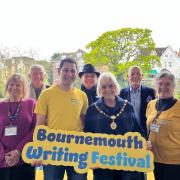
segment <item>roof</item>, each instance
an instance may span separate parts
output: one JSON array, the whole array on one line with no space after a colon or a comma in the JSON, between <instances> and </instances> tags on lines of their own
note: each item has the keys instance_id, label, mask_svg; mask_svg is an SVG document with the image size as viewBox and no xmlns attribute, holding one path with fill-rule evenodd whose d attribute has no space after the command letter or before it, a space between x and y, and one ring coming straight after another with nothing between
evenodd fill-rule
<instances>
[{"instance_id":1,"label":"roof","mask_svg":"<svg viewBox=\"0 0 180 180\"><path fill-rule=\"evenodd\" d=\"M159 48L155 48L155 53L156 51L157 56L161 57L162 55L168 47L163 47ZM146 48L145 48L141 50L141 54L146 56L151 54L151 50L150 50Z\"/></svg>"},{"instance_id":2,"label":"roof","mask_svg":"<svg viewBox=\"0 0 180 180\"><path fill-rule=\"evenodd\" d=\"M29 60L34 61L34 58L33 58L26 56L15 56L10 59L18 60L20 59L23 60Z\"/></svg>"},{"instance_id":3,"label":"roof","mask_svg":"<svg viewBox=\"0 0 180 180\"><path fill-rule=\"evenodd\" d=\"M161 48L155 48L157 55L157 56L161 57L162 55L168 47L163 47Z\"/></svg>"}]
</instances>

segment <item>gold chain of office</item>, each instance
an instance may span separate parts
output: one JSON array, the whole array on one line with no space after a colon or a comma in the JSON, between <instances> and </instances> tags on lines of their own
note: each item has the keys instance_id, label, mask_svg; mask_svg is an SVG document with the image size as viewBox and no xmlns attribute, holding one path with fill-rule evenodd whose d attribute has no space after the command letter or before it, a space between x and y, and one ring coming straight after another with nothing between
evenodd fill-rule
<instances>
[{"instance_id":1,"label":"gold chain of office","mask_svg":"<svg viewBox=\"0 0 180 180\"><path fill-rule=\"evenodd\" d=\"M111 119L112 121L112 123L110 125L111 129L114 130L117 128L117 123L115 121L125 109L126 106L128 101L126 100L124 100L124 103L122 107L119 112L115 115L109 115L107 114L96 105L98 104L95 104L96 109L102 114Z\"/></svg>"}]
</instances>

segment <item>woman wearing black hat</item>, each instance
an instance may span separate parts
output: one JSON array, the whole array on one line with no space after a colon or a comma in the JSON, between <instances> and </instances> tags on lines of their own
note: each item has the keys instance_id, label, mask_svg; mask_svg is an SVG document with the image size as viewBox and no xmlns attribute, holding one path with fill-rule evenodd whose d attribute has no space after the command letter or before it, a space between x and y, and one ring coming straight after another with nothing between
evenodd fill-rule
<instances>
[{"instance_id":1,"label":"woman wearing black hat","mask_svg":"<svg viewBox=\"0 0 180 180\"><path fill-rule=\"evenodd\" d=\"M79 72L79 77L80 77L82 82L81 86L81 90L85 92L88 98L89 104L90 105L94 103L98 98L97 99L96 88L97 80L100 74L101 73L97 72L92 64L88 64L84 65L82 72Z\"/></svg>"}]
</instances>

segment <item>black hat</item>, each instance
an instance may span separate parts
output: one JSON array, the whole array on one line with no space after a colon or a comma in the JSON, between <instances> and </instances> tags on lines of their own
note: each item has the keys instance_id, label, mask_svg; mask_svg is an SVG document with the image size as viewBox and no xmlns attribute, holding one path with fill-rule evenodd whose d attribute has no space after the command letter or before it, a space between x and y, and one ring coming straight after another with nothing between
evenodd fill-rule
<instances>
[{"instance_id":1,"label":"black hat","mask_svg":"<svg viewBox=\"0 0 180 180\"><path fill-rule=\"evenodd\" d=\"M92 64L85 64L83 68L82 72L79 72L79 77L81 78L84 73L94 73L98 76L96 77L99 77L100 73L96 71L96 70Z\"/></svg>"}]
</instances>

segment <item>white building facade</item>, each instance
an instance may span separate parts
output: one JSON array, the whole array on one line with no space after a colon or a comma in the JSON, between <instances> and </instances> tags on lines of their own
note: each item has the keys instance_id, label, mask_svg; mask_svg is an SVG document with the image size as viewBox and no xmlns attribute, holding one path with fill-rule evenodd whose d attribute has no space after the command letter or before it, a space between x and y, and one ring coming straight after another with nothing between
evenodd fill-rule
<instances>
[{"instance_id":1,"label":"white building facade","mask_svg":"<svg viewBox=\"0 0 180 180\"><path fill-rule=\"evenodd\" d=\"M176 78L180 78L180 58L177 53L177 52L174 51L171 46L168 46L164 48L156 48L156 53L160 58L161 67L156 66L154 67L152 68L156 70L159 74L160 70L165 68L166 69L170 71L174 74Z\"/></svg>"}]
</instances>

